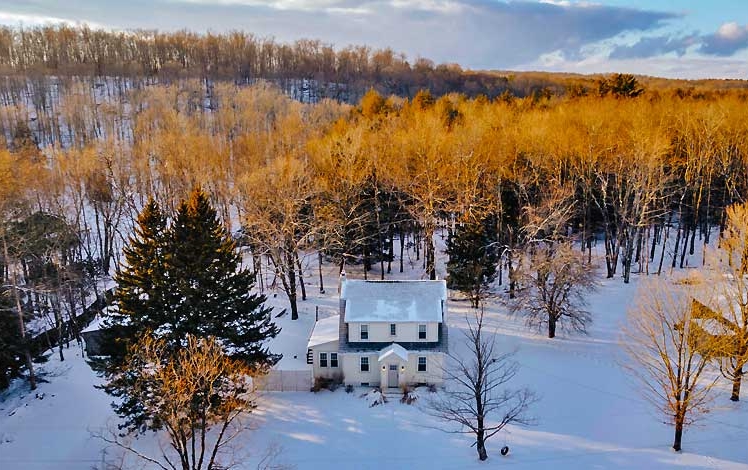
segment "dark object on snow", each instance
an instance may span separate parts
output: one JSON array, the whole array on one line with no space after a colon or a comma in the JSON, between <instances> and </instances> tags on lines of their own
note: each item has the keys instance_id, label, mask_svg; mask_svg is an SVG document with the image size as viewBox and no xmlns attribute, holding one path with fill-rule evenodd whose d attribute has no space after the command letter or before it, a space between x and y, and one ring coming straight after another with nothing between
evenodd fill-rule
<instances>
[{"instance_id":1,"label":"dark object on snow","mask_svg":"<svg viewBox=\"0 0 748 470\"><path fill-rule=\"evenodd\" d=\"M102 354L101 346L102 334L102 330L96 329L97 330L85 331L81 333L81 334L85 343L85 347L86 355L90 357L93 356L98 356Z\"/></svg>"},{"instance_id":2,"label":"dark object on snow","mask_svg":"<svg viewBox=\"0 0 748 470\"><path fill-rule=\"evenodd\" d=\"M507 446L505 446L501 448L500 452L502 456L506 456L509 452L509 447Z\"/></svg>"}]
</instances>

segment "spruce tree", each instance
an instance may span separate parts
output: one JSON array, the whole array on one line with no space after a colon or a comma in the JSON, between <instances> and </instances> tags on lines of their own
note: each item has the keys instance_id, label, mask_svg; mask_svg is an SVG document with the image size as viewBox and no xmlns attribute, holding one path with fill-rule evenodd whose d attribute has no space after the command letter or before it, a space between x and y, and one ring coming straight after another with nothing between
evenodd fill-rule
<instances>
[{"instance_id":1,"label":"spruce tree","mask_svg":"<svg viewBox=\"0 0 748 470\"><path fill-rule=\"evenodd\" d=\"M271 322L271 309L264 306L265 296L252 293L255 279L253 273L240 266L241 258L230 235L221 223L206 194L199 188L193 191L188 201L182 201L169 227L155 200L150 200L139 217L135 235L125 250L126 266L116 274L115 308L105 321L105 342L109 344L108 357L102 366L109 381L102 387L110 394L120 399L114 406L117 413L125 419L124 427L130 430L157 429L162 425L151 417L138 396L138 370L125 367L127 348L147 334L167 344L165 361L184 351L190 336L215 339L229 356L245 362L252 369L266 369L281 357L270 353L263 343L278 334L279 328Z\"/></svg>"},{"instance_id":2,"label":"spruce tree","mask_svg":"<svg viewBox=\"0 0 748 470\"><path fill-rule=\"evenodd\" d=\"M491 216L480 221L470 220L456 227L455 231L448 236L446 253L449 257L447 268L448 275L447 282L449 288L460 290L468 295L474 308L478 307L481 299L487 294L491 284L496 278L498 265L500 257L495 219Z\"/></svg>"},{"instance_id":3,"label":"spruce tree","mask_svg":"<svg viewBox=\"0 0 748 470\"><path fill-rule=\"evenodd\" d=\"M276 336L280 330L271 322L271 309L264 306L265 296L251 292L256 278L247 268L240 268L241 258L231 237L220 221L205 192L198 188L192 192L189 200L181 202L170 227L155 201L150 200L139 217L135 235L124 250L126 266L116 274L115 310L105 321L111 367L117 367L124 356L126 347L146 332L163 339L176 351L184 346L187 335L216 337L231 356L260 368L273 365L280 357L270 354L263 342Z\"/></svg>"},{"instance_id":4,"label":"spruce tree","mask_svg":"<svg viewBox=\"0 0 748 470\"><path fill-rule=\"evenodd\" d=\"M126 266L115 273L114 279L117 284L115 292L115 307L104 321L103 338L102 345L104 354L110 357L111 365L116 368L123 360L128 346L144 332L148 330L157 330L169 322L171 314L166 295L170 291L166 270L165 259L168 251L166 218L155 200L151 197L138 217L134 236L130 237L129 245L123 248Z\"/></svg>"},{"instance_id":5,"label":"spruce tree","mask_svg":"<svg viewBox=\"0 0 748 470\"><path fill-rule=\"evenodd\" d=\"M171 314L173 318L170 335L176 341L184 342L187 334L216 337L232 357L244 360L253 365L264 366L273 364L279 357L271 354L263 345L266 339L276 336L280 329L271 322L271 309L264 306L265 296L251 293L255 280L254 274L245 268L240 268L241 258L231 237L220 221L206 194L199 188L193 191L188 201L183 201L178 208L169 236L170 249L167 262L171 288Z\"/></svg>"}]
</instances>

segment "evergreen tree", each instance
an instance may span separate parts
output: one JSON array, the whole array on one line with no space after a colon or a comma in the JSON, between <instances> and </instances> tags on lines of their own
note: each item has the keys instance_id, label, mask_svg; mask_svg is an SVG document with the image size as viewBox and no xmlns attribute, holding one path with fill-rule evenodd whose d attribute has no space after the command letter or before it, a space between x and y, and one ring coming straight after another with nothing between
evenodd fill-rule
<instances>
[{"instance_id":1,"label":"evergreen tree","mask_svg":"<svg viewBox=\"0 0 748 470\"><path fill-rule=\"evenodd\" d=\"M271 321L271 309L264 307L265 296L250 293L255 281L255 275L245 268L239 269L241 258L232 239L218 218L215 209L211 207L206 194L199 188L191 194L189 201L183 201L178 208L169 236L170 251L167 263L171 297L169 301L172 318L168 335L175 341L184 342L187 334L216 337L229 352L233 358L242 359L253 365L268 365L277 361L278 357L269 353L262 345L265 340L276 336L279 330Z\"/></svg>"},{"instance_id":2,"label":"evergreen tree","mask_svg":"<svg viewBox=\"0 0 748 470\"><path fill-rule=\"evenodd\" d=\"M10 380L18 376L22 365L21 354L22 350L21 339L18 330L18 320L13 310L12 304L9 297L10 293L6 290L0 290L0 390L7 388L10 384Z\"/></svg>"},{"instance_id":3,"label":"evergreen tree","mask_svg":"<svg viewBox=\"0 0 748 470\"><path fill-rule=\"evenodd\" d=\"M170 227L155 201L151 199L138 218L136 233L125 250L126 266L116 274L117 287L114 297L116 310L106 318L104 332L107 358L102 366L109 380L103 387L108 393L121 399L114 409L126 420L124 426L131 430L160 427L160 423L148 414L137 394L138 371L123 367L128 350L146 335L163 341L168 346L165 361L184 350L189 336L201 338L214 337L228 355L244 362L254 370L262 370L277 362L279 356L271 354L263 344L265 340L276 336L280 329L271 322L271 309L264 306L265 296L251 293L255 279L250 271L240 267L240 255L202 190L196 189L187 201L182 201Z\"/></svg>"},{"instance_id":4,"label":"evergreen tree","mask_svg":"<svg viewBox=\"0 0 748 470\"><path fill-rule=\"evenodd\" d=\"M497 273L497 268L500 258L496 222L492 216L479 221L472 220L456 227L455 231L448 236L446 253L449 257L447 268L448 275L447 282L449 288L460 290L468 295L474 308L478 307L481 299L485 297L491 284L495 280Z\"/></svg>"},{"instance_id":5,"label":"evergreen tree","mask_svg":"<svg viewBox=\"0 0 748 470\"><path fill-rule=\"evenodd\" d=\"M116 368L121 364L130 343L146 330L157 330L168 323L171 315L167 300L167 293L170 287L167 281L165 258L168 251L166 218L155 200L151 197L138 217L134 235L130 239L128 246L123 248L126 266L115 274L116 283L115 300L116 307L105 320L103 334L103 353L109 356L112 366Z\"/></svg>"}]
</instances>

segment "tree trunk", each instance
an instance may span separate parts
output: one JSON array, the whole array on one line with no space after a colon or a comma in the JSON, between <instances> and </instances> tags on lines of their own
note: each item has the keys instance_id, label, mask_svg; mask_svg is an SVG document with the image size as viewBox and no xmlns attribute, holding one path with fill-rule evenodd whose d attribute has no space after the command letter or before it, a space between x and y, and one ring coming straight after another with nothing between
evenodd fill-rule
<instances>
[{"instance_id":1,"label":"tree trunk","mask_svg":"<svg viewBox=\"0 0 748 470\"><path fill-rule=\"evenodd\" d=\"M634 244L635 236L629 231L626 238L626 244L624 250L624 260L623 258L624 266L623 280L627 285L630 281L631 265L632 265L634 254Z\"/></svg>"},{"instance_id":2,"label":"tree trunk","mask_svg":"<svg viewBox=\"0 0 748 470\"><path fill-rule=\"evenodd\" d=\"M25 326L17 281L15 271L16 270L8 268L11 280L12 289L14 293L14 298L18 319L20 337L22 341L22 351L29 375L28 379L31 391L36 389L36 380L29 344L26 338L25 330ZM3 238L3 256L5 260L9 260L7 241Z\"/></svg>"},{"instance_id":3,"label":"tree trunk","mask_svg":"<svg viewBox=\"0 0 748 470\"><path fill-rule=\"evenodd\" d=\"M743 371L742 367L735 372L733 379L732 391L731 395L730 400L735 402L739 401L739 398L741 386Z\"/></svg>"},{"instance_id":4,"label":"tree trunk","mask_svg":"<svg viewBox=\"0 0 748 470\"><path fill-rule=\"evenodd\" d=\"M507 254L507 266L509 282L509 298L513 300L516 296L516 278L512 261L512 252L510 249Z\"/></svg>"},{"instance_id":5,"label":"tree trunk","mask_svg":"<svg viewBox=\"0 0 748 470\"><path fill-rule=\"evenodd\" d=\"M295 256L296 262L298 269L298 277L301 290L302 294L302 301L308 300L307 299L305 285L303 278L303 272L299 256L298 257L298 252L295 252Z\"/></svg>"},{"instance_id":6,"label":"tree trunk","mask_svg":"<svg viewBox=\"0 0 748 470\"><path fill-rule=\"evenodd\" d=\"M684 234L682 250L680 260L680 268L683 269L685 265L686 253L687 252L689 236L691 232L690 227L687 223L684 227Z\"/></svg>"},{"instance_id":7,"label":"tree trunk","mask_svg":"<svg viewBox=\"0 0 748 470\"><path fill-rule=\"evenodd\" d=\"M683 420L679 418L676 418L674 442L672 448L677 452L681 452L681 445L683 429Z\"/></svg>"},{"instance_id":8,"label":"tree trunk","mask_svg":"<svg viewBox=\"0 0 748 470\"><path fill-rule=\"evenodd\" d=\"M404 224L400 224L398 228L399 229L400 249L399 272L402 273L404 272L404 255L405 239L405 235L403 225Z\"/></svg>"},{"instance_id":9,"label":"tree trunk","mask_svg":"<svg viewBox=\"0 0 748 470\"><path fill-rule=\"evenodd\" d=\"M671 213L668 220L668 225L662 228L664 231L664 238L662 234L660 236L661 250L659 263L657 273L658 276L661 275L664 260L666 245L667 241L669 237L669 226L672 215Z\"/></svg>"},{"instance_id":10,"label":"tree trunk","mask_svg":"<svg viewBox=\"0 0 748 470\"><path fill-rule=\"evenodd\" d=\"M673 269L676 267L681 237L682 225L682 212L679 208L679 217L678 228L676 232L676 236L675 243L673 250L673 256L672 260L671 269Z\"/></svg>"},{"instance_id":11,"label":"tree trunk","mask_svg":"<svg viewBox=\"0 0 748 470\"><path fill-rule=\"evenodd\" d=\"M322 269L323 256L321 251L319 251L318 254L318 264L319 280L320 284L319 291L322 295L325 293L323 280Z\"/></svg>"},{"instance_id":12,"label":"tree trunk","mask_svg":"<svg viewBox=\"0 0 748 470\"><path fill-rule=\"evenodd\" d=\"M391 265L394 258L394 224L389 224L388 235L389 238L388 243L388 250L389 252L388 257L387 270L387 274L391 274Z\"/></svg>"},{"instance_id":13,"label":"tree trunk","mask_svg":"<svg viewBox=\"0 0 748 470\"><path fill-rule=\"evenodd\" d=\"M554 314L549 314L548 321L548 338L553 338L555 337L556 329L556 324L557 320Z\"/></svg>"},{"instance_id":14,"label":"tree trunk","mask_svg":"<svg viewBox=\"0 0 748 470\"><path fill-rule=\"evenodd\" d=\"M290 250L286 250L285 256L286 258L285 262L286 264L288 283L287 293L291 308L291 320L298 320L297 294L296 293L296 276L294 260L294 255Z\"/></svg>"},{"instance_id":15,"label":"tree trunk","mask_svg":"<svg viewBox=\"0 0 748 470\"><path fill-rule=\"evenodd\" d=\"M606 227L605 234L605 240L604 238L605 250L606 270L607 272L606 277L609 279L614 277L616 269L617 261L613 256L613 243L611 237L607 228Z\"/></svg>"},{"instance_id":16,"label":"tree trunk","mask_svg":"<svg viewBox=\"0 0 748 470\"><path fill-rule=\"evenodd\" d=\"M485 461L488 457L485 445L485 432L483 428L483 421L480 417L478 420L478 430L476 434L476 445L478 454L481 461Z\"/></svg>"}]
</instances>

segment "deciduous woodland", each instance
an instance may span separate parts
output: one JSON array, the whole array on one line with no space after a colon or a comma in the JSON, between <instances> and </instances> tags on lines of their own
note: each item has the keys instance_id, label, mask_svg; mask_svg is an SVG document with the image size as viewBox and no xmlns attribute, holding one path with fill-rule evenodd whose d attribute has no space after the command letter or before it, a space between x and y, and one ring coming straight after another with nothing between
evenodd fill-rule
<instances>
[{"instance_id":1,"label":"deciduous woodland","mask_svg":"<svg viewBox=\"0 0 748 470\"><path fill-rule=\"evenodd\" d=\"M482 88L471 91L467 72L459 72L462 94L432 82L450 70L431 67L422 82L418 62L412 66L390 54L355 49L329 50L318 43L279 44L245 35L201 36L189 34L111 33L61 27L30 30L0 29L0 65L7 71L0 83L0 233L3 282L0 387L30 361L35 348L28 338L52 324L60 337L79 337L74 313L98 292L98 282L116 269L137 215L151 195L169 213L198 184L209 194L224 223L247 249L255 270L270 270L289 297L292 316L306 295L304 258L314 255L325 263L362 265L364 275L382 277L401 268L406 248L423 264L423 277L436 277L434 235L471 223L491 221L500 262L498 280L514 296L523 262L554 245L574 240L576 249L588 254L592 243L605 246L604 276L628 282L633 274L654 275L685 267L686 254L704 252L709 239L726 226L726 208L748 196L748 92L700 85L694 92L660 86L638 93L615 93L615 82L586 81L591 87L518 96ZM392 80L404 87L400 96L367 91L355 106L321 96L305 104L288 96L309 78L320 84L377 85ZM408 69L402 82L392 73L399 65ZM37 340L56 345L56 339L48 336ZM410 92L423 85L435 91Z\"/></svg>"}]
</instances>

